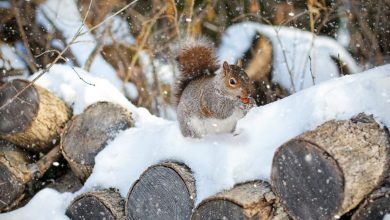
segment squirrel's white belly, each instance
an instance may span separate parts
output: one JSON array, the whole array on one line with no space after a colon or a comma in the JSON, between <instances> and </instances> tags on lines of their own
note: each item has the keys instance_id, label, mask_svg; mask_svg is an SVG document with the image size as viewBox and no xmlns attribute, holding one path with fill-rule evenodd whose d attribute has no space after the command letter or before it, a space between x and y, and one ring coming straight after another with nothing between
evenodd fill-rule
<instances>
[{"instance_id":1,"label":"squirrel's white belly","mask_svg":"<svg viewBox=\"0 0 390 220\"><path fill-rule=\"evenodd\" d=\"M195 116L191 117L189 122L191 127L195 133L199 136L204 136L208 134L227 133L233 131L236 125L237 121L243 117L244 116L244 112L240 109L236 109L233 113L232 115L225 119L221 119L209 118L205 119L203 118L201 119Z\"/></svg>"}]
</instances>

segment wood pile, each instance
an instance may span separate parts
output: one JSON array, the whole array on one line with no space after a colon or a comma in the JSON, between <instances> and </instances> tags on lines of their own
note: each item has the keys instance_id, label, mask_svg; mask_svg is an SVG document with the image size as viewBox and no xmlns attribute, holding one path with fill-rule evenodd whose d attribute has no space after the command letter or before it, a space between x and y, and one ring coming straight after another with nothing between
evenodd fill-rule
<instances>
[{"instance_id":1,"label":"wood pile","mask_svg":"<svg viewBox=\"0 0 390 220\"><path fill-rule=\"evenodd\" d=\"M390 141L388 129L379 125L371 116L361 114L349 120L337 121L329 121L312 130L299 135L278 148L274 155L270 182L255 180L238 184L231 188L198 202L196 194L196 183L190 168L184 164L170 161L152 165L142 173L137 181L125 193L112 189L104 189L84 193L75 198L67 209L66 214L72 219L188 219L196 220L205 219L337 219L341 218L357 220L380 219L390 211L390 182L388 178L390 167ZM0 104L6 106L0 109L0 203L0 212L8 211L20 206L25 201L32 196L28 189L30 185L45 178L45 173L53 168L52 164L62 160L71 169L56 178L60 182L46 186L63 191L76 191L89 176L93 170L95 156L121 131L133 127L134 123L130 112L117 104L102 102L93 104L85 109L81 114L71 117L71 110L65 103L48 91L36 85L32 85L24 89L30 82L22 80L15 80L0 86ZM19 92L21 93L18 99L12 99Z\"/></svg>"}]
</instances>

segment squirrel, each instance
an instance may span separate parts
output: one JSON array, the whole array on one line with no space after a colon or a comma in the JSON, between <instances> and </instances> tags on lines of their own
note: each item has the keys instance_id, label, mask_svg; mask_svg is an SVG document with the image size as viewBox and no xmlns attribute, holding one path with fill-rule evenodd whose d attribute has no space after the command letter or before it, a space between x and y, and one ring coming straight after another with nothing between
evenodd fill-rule
<instances>
[{"instance_id":1,"label":"squirrel","mask_svg":"<svg viewBox=\"0 0 390 220\"><path fill-rule=\"evenodd\" d=\"M242 64L239 60L236 65L230 65L225 61L220 66L215 55L214 48L211 43L204 39L189 39L185 44L180 47L176 56L176 60L180 74L177 78L174 93L176 100L177 110L177 117L181 132L185 137L189 137L200 138L208 134L226 133L234 131L237 121L243 117L254 103L254 99L251 97L252 87L251 81L246 73L242 68Z\"/></svg>"}]
</instances>

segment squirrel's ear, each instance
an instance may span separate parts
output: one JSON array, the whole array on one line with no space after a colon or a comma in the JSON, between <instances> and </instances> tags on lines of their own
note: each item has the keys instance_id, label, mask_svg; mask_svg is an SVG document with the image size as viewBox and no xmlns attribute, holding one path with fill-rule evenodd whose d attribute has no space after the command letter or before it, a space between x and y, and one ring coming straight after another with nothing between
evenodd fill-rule
<instances>
[{"instance_id":1,"label":"squirrel's ear","mask_svg":"<svg viewBox=\"0 0 390 220\"><path fill-rule=\"evenodd\" d=\"M223 72L225 76L229 71L229 64L225 61L224 60L223 67Z\"/></svg>"},{"instance_id":2,"label":"squirrel's ear","mask_svg":"<svg viewBox=\"0 0 390 220\"><path fill-rule=\"evenodd\" d=\"M236 65L241 68L243 67L243 64L242 59L238 59Z\"/></svg>"}]
</instances>

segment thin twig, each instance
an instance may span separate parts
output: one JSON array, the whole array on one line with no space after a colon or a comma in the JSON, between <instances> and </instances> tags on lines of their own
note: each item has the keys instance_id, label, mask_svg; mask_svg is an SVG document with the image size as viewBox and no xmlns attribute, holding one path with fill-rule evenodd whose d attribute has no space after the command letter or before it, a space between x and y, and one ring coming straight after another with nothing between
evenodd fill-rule
<instances>
[{"instance_id":1,"label":"thin twig","mask_svg":"<svg viewBox=\"0 0 390 220\"><path fill-rule=\"evenodd\" d=\"M135 54L131 61L129 69L132 70L134 67L138 59L139 55L139 54L144 47L148 39L152 28L158 19L166 9L166 6L162 8L161 9L151 20L147 21L151 23L149 25L145 27L146 29L141 42L139 45ZM125 78L125 82L129 82L128 81L130 77L130 74L126 74L128 75Z\"/></svg>"},{"instance_id":2,"label":"thin twig","mask_svg":"<svg viewBox=\"0 0 390 220\"><path fill-rule=\"evenodd\" d=\"M79 75L79 74L75 69L73 66L70 66L72 69L76 74L79 78L81 80L85 83L92 86L95 86L95 84L88 82L83 78Z\"/></svg>"},{"instance_id":3,"label":"thin twig","mask_svg":"<svg viewBox=\"0 0 390 220\"><path fill-rule=\"evenodd\" d=\"M310 71L312 79L313 85L315 85L315 75L313 74L312 67L312 63L311 56L309 56L310 67Z\"/></svg>"},{"instance_id":4,"label":"thin twig","mask_svg":"<svg viewBox=\"0 0 390 220\"><path fill-rule=\"evenodd\" d=\"M93 62L96 57L101 51L102 50L104 45L104 41L109 32L111 28L111 25L108 25L104 31L102 35L96 45L96 46L86 61L84 67L85 70L89 72L91 66Z\"/></svg>"},{"instance_id":5,"label":"thin twig","mask_svg":"<svg viewBox=\"0 0 390 220\"><path fill-rule=\"evenodd\" d=\"M192 20L194 4L194 0L187 0L186 3L185 10L186 10L188 14L187 15L186 21L188 21L187 31L187 35L190 35L191 34L192 26Z\"/></svg>"},{"instance_id":6,"label":"thin twig","mask_svg":"<svg viewBox=\"0 0 390 220\"><path fill-rule=\"evenodd\" d=\"M40 73L23 88L18 92L11 98L1 106L0 105L0 110L4 109L7 106L11 103L27 89L31 87L37 80L50 70L53 65L57 63L59 59L61 59L63 55L70 47L72 42L74 42L80 35L82 29L83 29L85 22L86 19L89 13L92 3L93 0L91 0L90 3L88 10L82 24L81 24L76 33L73 37L70 42L61 52L55 59L52 63L51 62L47 68L46 68Z\"/></svg>"},{"instance_id":7,"label":"thin twig","mask_svg":"<svg viewBox=\"0 0 390 220\"><path fill-rule=\"evenodd\" d=\"M32 54L31 51L26 34L23 27L23 23L21 19L19 11L16 0L12 0L12 8L14 12L15 18L17 23L18 29L22 38L23 44L26 50L27 54L27 58L26 60L28 65L33 72L37 72L37 68Z\"/></svg>"},{"instance_id":8,"label":"thin twig","mask_svg":"<svg viewBox=\"0 0 390 220\"><path fill-rule=\"evenodd\" d=\"M84 32L81 33L80 36L93 31L102 25L109 20L110 20L114 17L122 12L140 0L134 0L134 1L128 4L115 13L108 17L103 20L103 21L96 25L92 27L88 30ZM85 16L83 24L84 23L85 23L86 18Z\"/></svg>"}]
</instances>

